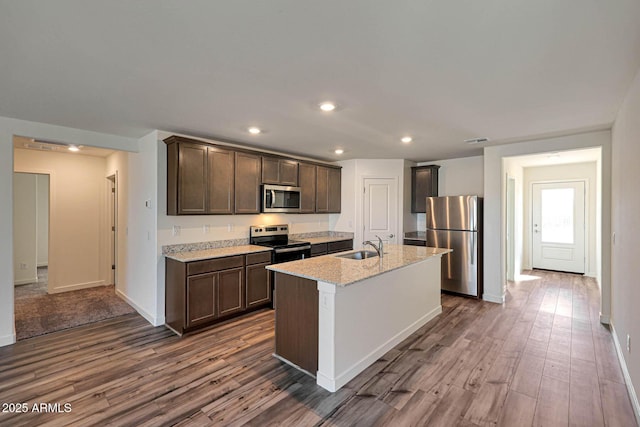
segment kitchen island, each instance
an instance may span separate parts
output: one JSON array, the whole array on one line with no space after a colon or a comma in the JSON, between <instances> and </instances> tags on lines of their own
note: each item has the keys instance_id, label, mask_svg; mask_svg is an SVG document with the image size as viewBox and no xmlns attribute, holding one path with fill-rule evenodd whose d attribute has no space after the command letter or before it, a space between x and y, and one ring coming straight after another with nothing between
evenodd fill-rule
<instances>
[{"instance_id":1,"label":"kitchen island","mask_svg":"<svg viewBox=\"0 0 640 427\"><path fill-rule=\"evenodd\" d=\"M441 256L452 251L447 249L386 244L384 256L360 260L345 258L337 254L273 265L266 268L275 272L276 346L275 356L315 377L318 384L329 391L336 391L391 349L442 311L440 299Z\"/></svg>"}]
</instances>

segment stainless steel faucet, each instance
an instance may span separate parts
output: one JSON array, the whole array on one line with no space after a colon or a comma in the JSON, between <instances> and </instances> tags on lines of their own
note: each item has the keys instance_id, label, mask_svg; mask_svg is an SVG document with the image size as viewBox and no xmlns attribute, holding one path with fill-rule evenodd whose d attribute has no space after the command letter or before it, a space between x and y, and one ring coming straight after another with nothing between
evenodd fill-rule
<instances>
[{"instance_id":1,"label":"stainless steel faucet","mask_svg":"<svg viewBox=\"0 0 640 427\"><path fill-rule=\"evenodd\" d=\"M382 239L379 236L375 235L378 239L378 245L375 244L369 240L363 242L363 245L369 245L373 247L376 251L379 257L383 259L384 250L383 243Z\"/></svg>"}]
</instances>

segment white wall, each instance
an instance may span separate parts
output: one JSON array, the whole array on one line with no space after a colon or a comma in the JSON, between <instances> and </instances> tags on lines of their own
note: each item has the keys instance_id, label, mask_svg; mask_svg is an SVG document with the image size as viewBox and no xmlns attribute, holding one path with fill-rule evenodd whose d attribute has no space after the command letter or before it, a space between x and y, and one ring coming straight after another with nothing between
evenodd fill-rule
<instances>
[{"instance_id":1,"label":"white wall","mask_svg":"<svg viewBox=\"0 0 640 427\"><path fill-rule=\"evenodd\" d=\"M137 150L138 140L112 135L104 134L59 126L0 117L0 219L0 242L13 242L13 135L25 136L43 140L67 142L71 144L84 145L114 149ZM15 343L14 316L13 256L13 247L9 244L2 244L0 248L0 346Z\"/></svg>"},{"instance_id":2,"label":"white wall","mask_svg":"<svg viewBox=\"0 0 640 427\"><path fill-rule=\"evenodd\" d=\"M20 149L14 149L15 171L49 174L51 191L50 216L50 265L48 273L48 292L54 293L108 284L110 265L108 254L108 226L106 181L105 174L106 162L104 158L83 155Z\"/></svg>"},{"instance_id":3,"label":"white wall","mask_svg":"<svg viewBox=\"0 0 640 427\"><path fill-rule=\"evenodd\" d=\"M542 182L572 180L585 180L586 197L585 202L586 242L585 253L586 258L585 273L592 278L597 276L596 218L597 192L596 177L596 162L580 163L524 168L524 206L523 225L524 235L522 252L523 256L522 269L531 269L531 214L532 210L531 201L531 187L534 182Z\"/></svg>"},{"instance_id":4,"label":"white wall","mask_svg":"<svg viewBox=\"0 0 640 427\"><path fill-rule=\"evenodd\" d=\"M49 175L38 174L36 175L37 187L37 267L43 267L48 265L49 222Z\"/></svg>"},{"instance_id":5,"label":"white wall","mask_svg":"<svg viewBox=\"0 0 640 427\"><path fill-rule=\"evenodd\" d=\"M484 164L483 156L477 156L473 157L469 157L418 163L418 165L428 165L435 164L440 166L438 173L438 189L440 196L477 195L482 196L484 192L483 180Z\"/></svg>"},{"instance_id":6,"label":"white wall","mask_svg":"<svg viewBox=\"0 0 640 427\"><path fill-rule=\"evenodd\" d=\"M404 231L404 215L403 208L405 204L404 177L406 166L406 161L402 159L355 159L337 163L342 166L342 200L341 213L336 219L332 226L335 231L346 231L354 233L354 248L360 247L363 240L363 210L364 196L363 192L364 178L369 177L395 178L398 184L397 194L399 199L397 209L398 226L396 242L401 242Z\"/></svg>"},{"instance_id":7,"label":"white wall","mask_svg":"<svg viewBox=\"0 0 640 427\"><path fill-rule=\"evenodd\" d=\"M14 178L13 216L14 220L13 230L14 236L13 240L14 266L14 284L19 285L37 282L37 175L24 173L15 173Z\"/></svg>"},{"instance_id":8,"label":"white wall","mask_svg":"<svg viewBox=\"0 0 640 427\"><path fill-rule=\"evenodd\" d=\"M483 156L469 157L418 163L418 166L435 164L440 166L438 173L438 196L475 195L483 196L484 192L483 180L484 162ZM417 214L417 231L424 231L426 228L426 214Z\"/></svg>"},{"instance_id":9,"label":"white wall","mask_svg":"<svg viewBox=\"0 0 640 427\"><path fill-rule=\"evenodd\" d=\"M640 386L640 311L638 307L640 303L640 263L638 259L640 236L640 228L637 221L640 216L640 169L637 164L640 156L640 77L640 71L636 76L631 88L613 126L612 155L612 194L611 198L612 216L612 230L615 235L615 243L612 248L611 291L612 296L611 321L620 354L623 358L623 364L626 368L626 379L631 392L638 422L640 423L640 409L636 392ZM626 349L627 335L631 336L631 352Z\"/></svg>"},{"instance_id":10,"label":"white wall","mask_svg":"<svg viewBox=\"0 0 640 427\"><path fill-rule=\"evenodd\" d=\"M514 279L522 272L523 254L523 245L524 225L523 223L524 173L523 169L514 158L503 158L503 164L504 173L503 174L502 187L506 192L507 178L513 178L515 183L514 199L514 258L513 262L514 272ZM489 300L499 300L500 296L489 294ZM505 225L506 223L506 193L505 196L505 203L502 211L505 216ZM506 290L506 280L502 289L503 295ZM506 277L506 262L502 267ZM494 257L490 257L493 263L497 261ZM487 257L485 257L485 269L487 264ZM484 236L487 235L485 230Z\"/></svg>"},{"instance_id":11,"label":"white wall","mask_svg":"<svg viewBox=\"0 0 640 427\"><path fill-rule=\"evenodd\" d=\"M116 175L117 186L116 215L116 292L123 298L154 326L164 325L164 272L161 280L158 276L158 259L157 255L158 239L158 197L157 132L153 131L138 141L139 153L117 152L107 158L106 176Z\"/></svg>"},{"instance_id":12,"label":"white wall","mask_svg":"<svg viewBox=\"0 0 640 427\"><path fill-rule=\"evenodd\" d=\"M504 145L484 147L484 254L493 254L495 262L485 262L484 281L484 299L495 302L504 302L504 286L506 278L505 259L506 254L505 233L505 197L506 175L502 158L531 154L596 147L602 147L602 196L602 254L603 258L601 274L602 303L601 315L604 320L608 318L610 307L610 257L609 230L611 159L611 131L598 131L561 137L544 139Z\"/></svg>"}]
</instances>

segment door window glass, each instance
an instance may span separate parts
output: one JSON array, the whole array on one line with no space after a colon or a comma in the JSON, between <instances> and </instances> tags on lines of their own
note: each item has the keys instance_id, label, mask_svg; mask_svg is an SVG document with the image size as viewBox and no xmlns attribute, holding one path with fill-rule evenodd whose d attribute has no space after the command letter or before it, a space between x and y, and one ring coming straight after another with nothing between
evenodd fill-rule
<instances>
[{"instance_id":1,"label":"door window glass","mask_svg":"<svg viewBox=\"0 0 640 427\"><path fill-rule=\"evenodd\" d=\"M541 241L547 243L555 243L574 244L574 188L560 188L558 189L541 189Z\"/></svg>"}]
</instances>

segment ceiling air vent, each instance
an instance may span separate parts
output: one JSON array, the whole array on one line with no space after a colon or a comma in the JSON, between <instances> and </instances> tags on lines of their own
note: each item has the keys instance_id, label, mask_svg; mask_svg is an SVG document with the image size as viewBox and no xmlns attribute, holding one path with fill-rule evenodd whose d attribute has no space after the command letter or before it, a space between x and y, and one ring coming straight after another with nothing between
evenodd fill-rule
<instances>
[{"instance_id":1,"label":"ceiling air vent","mask_svg":"<svg viewBox=\"0 0 640 427\"><path fill-rule=\"evenodd\" d=\"M484 143L489 141L489 139L485 137L480 137L482 138L475 138L464 140L465 143L470 144L479 144Z\"/></svg>"}]
</instances>

